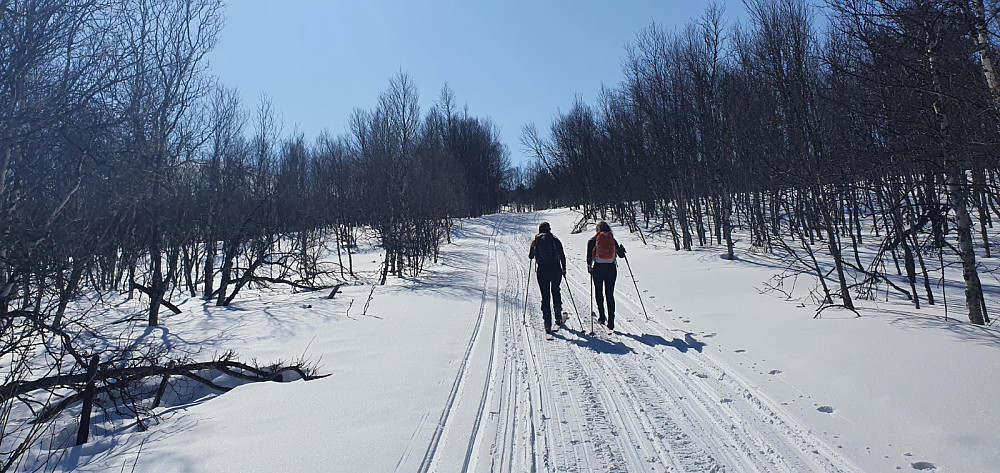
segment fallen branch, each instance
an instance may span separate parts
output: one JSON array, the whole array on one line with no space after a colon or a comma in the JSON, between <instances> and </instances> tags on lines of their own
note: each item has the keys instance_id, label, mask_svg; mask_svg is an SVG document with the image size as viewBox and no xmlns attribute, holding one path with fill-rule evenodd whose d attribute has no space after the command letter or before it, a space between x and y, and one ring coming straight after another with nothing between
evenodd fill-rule
<instances>
[{"instance_id":1,"label":"fallen branch","mask_svg":"<svg viewBox=\"0 0 1000 473\"><path fill-rule=\"evenodd\" d=\"M343 285L345 283L340 283L334 286L332 292L325 298L328 299L333 299Z\"/></svg>"},{"instance_id":2,"label":"fallen branch","mask_svg":"<svg viewBox=\"0 0 1000 473\"><path fill-rule=\"evenodd\" d=\"M843 308L847 309L855 313L856 318L860 318L861 314L854 308L848 307L842 304L825 304L818 309L814 315L814 319L818 318L822 311L828 308L834 307Z\"/></svg>"},{"instance_id":3,"label":"fallen branch","mask_svg":"<svg viewBox=\"0 0 1000 473\"><path fill-rule=\"evenodd\" d=\"M309 285L285 279L259 276L252 276L249 281L256 282L265 282L275 284L282 284L291 286L301 290L313 291L325 289L332 287L328 285L318 286Z\"/></svg>"},{"instance_id":4,"label":"fallen branch","mask_svg":"<svg viewBox=\"0 0 1000 473\"><path fill-rule=\"evenodd\" d=\"M178 364L156 365L120 368L100 367L95 378L95 393L99 394L133 384L148 378L157 378L177 376L189 378L218 391L227 391L231 388L219 385L197 373L206 370L215 370L244 381L255 382L280 380L282 371L295 371L305 380L319 379L329 375L312 375L302 366L296 365L262 368L229 359L229 354L218 360ZM38 421L45 420L77 400L88 380L88 374L84 372L76 374L49 376L29 381L16 381L0 386L0 405L18 397L23 396L39 390L52 391L60 389L68 389L76 392L50 408L38 417Z\"/></svg>"},{"instance_id":5,"label":"fallen branch","mask_svg":"<svg viewBox=\"0 0 1000 473\"><path fill-rule=\"evenodd\" d=\"M181 314L182 312L179 308L174 305L164 298L159 297L161 304L165 306L175 314ZM133 282L133 286L141 292L152 298L155 297L151 289L146 287L141 284Z\"/></svg>"}]
</instances>

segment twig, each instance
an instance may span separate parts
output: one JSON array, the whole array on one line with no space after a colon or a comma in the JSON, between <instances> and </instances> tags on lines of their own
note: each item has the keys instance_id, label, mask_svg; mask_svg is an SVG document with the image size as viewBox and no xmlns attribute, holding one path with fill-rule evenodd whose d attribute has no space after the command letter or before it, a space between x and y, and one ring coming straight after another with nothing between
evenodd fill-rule
<instances>
[{"instance_id":1,"label":"twig","mask_svg":"<svg viewBox=\"0 0 1000 473\"><path fill-rule=\"evenodd\" d=\"M367 310L373 297L373 294L376 287L377 286L373 284L372 288L363 309L362 316L366 316L367 314Z\"/></svg>"}]
</instances>

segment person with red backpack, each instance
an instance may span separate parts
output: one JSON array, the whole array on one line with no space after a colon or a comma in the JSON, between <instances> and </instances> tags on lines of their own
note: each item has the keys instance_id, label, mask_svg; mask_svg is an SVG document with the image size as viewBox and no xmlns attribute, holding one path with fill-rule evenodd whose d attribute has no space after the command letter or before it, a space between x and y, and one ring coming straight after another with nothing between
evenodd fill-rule
<instances>
[{"instance_id":1,"label":"person with red backpack","mask_svg":"<svg viewBox=\"0 0 1000 473\"><path fill-rule=\"evenodd\" d=\"M613 294L615 282L617 277L617 268L616 263L617 257L625 257L625 248L615 240L610 227L604 220L596 225L596 235L588 241L587 254L587 265L595 287L594 293L599 313L598 323L604 324L606 319L608 329L614 330L615 310L615 303ZM605 310L604 305L605 297L607 302L607 318L605 318Z\"/></svg>"},{"instance_id":2,"label":"person with red backpack","mask_svg":"<svg viewBox=\"0 0 1000 473\"><path fill-rule=\"evenodd\" d=\"M557 325L562 325L562 304L560 290L560 283L562 278L566 273L566 261L563 247L559 239L551 234L550 223L542 222L539 226L539 231L530 244L529 259L534 259L536 263L536 271L537 279L541 293L541 306L545 330L547 334L552 332L552 312L550 306L550 298L555 310L555 321Z\"/></svg>"}]
</instances>

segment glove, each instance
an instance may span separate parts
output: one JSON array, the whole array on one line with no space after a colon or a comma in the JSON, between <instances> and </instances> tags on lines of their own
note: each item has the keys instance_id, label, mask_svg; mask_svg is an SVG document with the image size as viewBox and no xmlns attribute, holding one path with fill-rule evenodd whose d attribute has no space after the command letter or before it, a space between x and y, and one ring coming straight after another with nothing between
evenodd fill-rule
<instances>
[{"instance_id":1,"label":"glove","mask_svg":"<svg viewBox=\"0 0 1000 473\"><path fill-rule=\"evenodd\" d=\"M626 253L625 247L623 245L619 245L618 250L618 256L620 257L624 257Z\"/></svg>"},{"instance_id":2,"label":"glove","mask_svg":"<svg viewBox=\"0 0 1000 473\"><path fill-rule=\"evenodd\" d=\"M562 275L565 276L566 274L566 269L563 269L562 271Z\"/></svg>"},{"instance_id":3,"label":"glove","mask_svg":"<svg viewBox=\"0 0 1000 473\"><path fill-rule=\"evenodd\" d=\"M587 269L588 273L592 273L592 271L593 267L590 265L588 265Z\"/></svg>"}]
</instances>

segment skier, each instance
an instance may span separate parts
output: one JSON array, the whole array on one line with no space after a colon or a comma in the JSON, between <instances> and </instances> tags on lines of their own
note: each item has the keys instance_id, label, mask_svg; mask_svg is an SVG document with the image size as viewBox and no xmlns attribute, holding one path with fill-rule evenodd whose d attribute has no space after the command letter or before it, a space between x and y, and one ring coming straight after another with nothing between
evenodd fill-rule
<instances>
[{"instance_id":1,"label":"skier","mask_svg":"<svg viewBox=\"0 0 1000 473\"><path fill-rule=\"evenodd\" d=\"M560 327L563 323L562 316L562 304L560 290L560 283L562 278L566 273L566 262L563 247L559 239L551 234L550 223L542 222L539 226L538 233L531 242L528 258L536 260L536 271L537 279L541 293L541 307L546 334L552 333L552 312L550 306L550 298L555 311L555 321Z\"/></svg>"},{"instance_id":2,"label":"skier","mask_svg":"<svg viewBox=\"0 0 1000 473\"><path fill-rule=\"evenodd\" d=\"M615 240L610 227L604 220L596 225L596 234L588 241L587 252L587 265L595 287L594 293L599 313L598 322L602 324L606 321L608 329L614 330L615 311L614 288L617 275L616 258L625 256L625 249ZM605 296L607 301L607 318L605 318L605 309L604 304Z\"/></svg>"}]
</instances>

